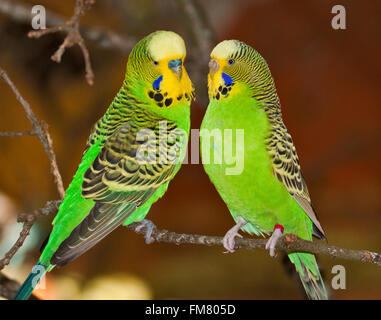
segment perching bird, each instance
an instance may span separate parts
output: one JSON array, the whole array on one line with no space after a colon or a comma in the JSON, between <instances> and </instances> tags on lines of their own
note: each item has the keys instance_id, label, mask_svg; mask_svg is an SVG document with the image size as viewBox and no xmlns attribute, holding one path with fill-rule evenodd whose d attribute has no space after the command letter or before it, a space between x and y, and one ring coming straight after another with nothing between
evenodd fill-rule
<instances>
[{"instance_id":1,"label":"perching bird","mask_svg":"<svg viewBox=\"0 0 381 320\"><path fill-rule=\"evenodd\" d=\"M127 64L125 79L121 88L104 115L95 125L89 138L80 164L55 217L51 234L37 264L19 290L14 299L27 299L43 275L55 267L67 264L92 247L118 226L143 221L152 204L165 194L170 181L178 171L185 155L190 126L190 104L193 97L193 86L183 65L186 54L185 44L182 38L174 32L164 31L157 31L140 40L130 53ZM153 224L146 229L152 231ZM146 241L151 238L148 231Z\"/></svg>"},{"instance_id":2,"label":"perching bird","mask_svg":"<svg viewBox=\"0 0 381 320\"><path fill-rule=\"evenodd\" d=\"M281 107L272 76L266 62L259 53L245 43L235 40L220 42L212 51L209 66L208 85L210 102L202 123L200 135L201 139L202 158L205 170L226 204L236 223L224 236L224 247L230 252L234 252L234 238L241 235L237 231L242 230L252 234L265 236L273 232L267 243L266 247L274 257L276 243L283 233L293 233L306 240L312 240L312 235L323 240L325 235L312 206L309 194L301 170L295 147L282 119ZM314 255L307 253L294 253L287 255L296 267L309 299L327 299L327 294ZM235 150L237 157L231 157L231 150ZM209 155L217 155L210 160ZM244 130L242 136L238 129ZM207 141L213 135L213 141ZM232 143L228 145L231 137Z\"/></svg>"}]
</instances>

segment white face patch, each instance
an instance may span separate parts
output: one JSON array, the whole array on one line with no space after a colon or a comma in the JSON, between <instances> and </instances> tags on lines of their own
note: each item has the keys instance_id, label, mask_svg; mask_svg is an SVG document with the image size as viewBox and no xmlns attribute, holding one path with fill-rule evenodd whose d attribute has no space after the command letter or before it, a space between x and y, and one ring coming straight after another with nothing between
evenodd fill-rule
<instances>
[{"instance_id":1,"label":"white face patch","mask_svg":"<svg viewBox=\"0 0 381 320\"><path fill-rule=\"evenodd\" d=\"M225 40L221 42L212 50L211 55L212 58L216 58L224 60L231 56L231 55L239 49L237 40Z\"/></svg>"},{"instance_id":2,"label":"white face patch","mask_svg":"<svg viewBox=\"0 0 381 320\"><path fill-rule=\"evenodd\" d=\"M153 59L157 61L168 58L177 57L184 57L186 53L185 43L181 37L177 34L173 32L169 31L158 31L152 38L149 44L148 49Z\"/></svg>"}]
</instances>

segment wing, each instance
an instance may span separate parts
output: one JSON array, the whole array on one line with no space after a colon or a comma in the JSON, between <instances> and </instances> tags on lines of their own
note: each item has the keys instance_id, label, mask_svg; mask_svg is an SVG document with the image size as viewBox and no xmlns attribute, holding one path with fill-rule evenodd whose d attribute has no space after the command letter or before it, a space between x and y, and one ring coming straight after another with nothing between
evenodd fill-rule
<instances>
[{"instance_id":1,"label":"wing","mask_svg":"<svg viewBox=\"0 0 381 320\"><path fill-rule=\"evenodd\" d=\"M186 149L187 135L184 131L178 129L175 123L152 116L147 121L147 114L144 119L138 115L123 125L113 134L108 138L99 154L85 174L82 186L82 197L96 201L95 205L87 217L76 227L68 238L64 241L51 259L51 263L60 266L68 263L93 246L122 223L126 218L140 206L163 184L171 179L179 167Z\"/></svg>"},{"instance_id":2,"label":"wing","mask_svg":"<svg viewBox=\"0 0 381 320\"><path fill-rule=\"evenodd\" d=\"M282 120L278 118L277 121L273 121L273 125L272 132L268 139L268 143L267 147L273 161L273 172L277 179L284 184L291 196L295 199L312 221L314 225L314 236L324 240L325 234L322 228L315 212L312 206L306 183L303 177L298 157L291 136L288 132Z\"/></svg>"},{"instance_id":3,"label":"wing","mask_svg":"<svg viewBox=\"0 0 381 320\"><path fill-rule=\"evenodd\" d=\"M107 141L96 159L84 175L84 182L82 186L82 196L99 202L116 204L128 202L140 206L152 192L171 178L181 156L180 154L186 144L185 135L181 130L177 130L175 123L163 121L150 123L146 127L138 126L131 121L123 126L113 135ZM167 130L162 123L166 123Z\"/></svg>"}]
</instances>

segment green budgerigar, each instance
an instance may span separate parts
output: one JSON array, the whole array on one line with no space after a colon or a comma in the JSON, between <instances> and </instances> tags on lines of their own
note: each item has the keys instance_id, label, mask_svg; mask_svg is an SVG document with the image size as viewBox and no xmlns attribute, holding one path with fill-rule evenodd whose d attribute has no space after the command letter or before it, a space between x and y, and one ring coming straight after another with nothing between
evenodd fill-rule
<instances>
[{"instance_id":1,"label":"green budgerigar","mask_svg":"<svg viewBox=\"0 0 381 320\"><path fill-rule=\"evenodd\" d=\"M27 299L43 275L57 266L62 266L73 260L92 247L117 227L141 221L147 228L146 240L149 242L153 224L144 219L152 204L165 194L170 181L180 168L186 149L190 127L190 104L193 97L193 86L183 65L186 54L185 44L182 38L174 32L166 31L157 31L140 40L130 53L127 64L125 79L121 88L104 115L95 125L89 138L82 160L61 204L53 223L53 228L37 264L17 293L14 299Z\"/></svg>"},{"instance_id":2,"label":"green budgerigar","mask_svg":"<svg viewBox=\"0 0 381 320\"><path fill-rule=\"evenodd\" d=\"M293 233L306 240L312 240L312 235L323 240L325 235L312 206L309 194L302 173L294 144L282 120L281 107L272 76L266 62L260 54L245 43L235 40L228 40L220 43L212 50L209 66L208 85L210 102L201 126L201 140L202 158L205 170L226 204L236 223L225 235L223 243L228 252L234 252L234 238L241 235L237 231L242 230L254 235L271 235L266 246L271 256L275 256L275 245L283 233ZM314 255L307 253L292 253L287 256L295 266L309 299L327 299L327 293ZM237 155L241 155L241 170L232 170L233 159L229 154L229 148L235 150ZM230 129L231 143L225 138ZM242 139L239 139L239 129L243 131ZM219 131L222 138L215 139ZM217 156L212 157L217 151Z\"/></svg>"}]
</instances>

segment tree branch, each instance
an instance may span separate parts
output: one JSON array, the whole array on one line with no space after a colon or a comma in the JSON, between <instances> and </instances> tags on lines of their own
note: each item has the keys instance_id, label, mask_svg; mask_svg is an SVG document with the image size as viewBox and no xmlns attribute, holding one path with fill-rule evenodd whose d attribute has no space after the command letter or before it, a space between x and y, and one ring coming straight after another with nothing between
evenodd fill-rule
<instances>
[{"instance_id":1,"label":"tree branch","mask_svg":"<svg viewBox=\"0 0 381 320\"><path fill-rule=\"evenodd\" d=\"M62 180L61 175L58 168L55 154L53 150L52 140L48 131L48 125L44 122L39 120L34 113L31 108L29 104L22 96L18 90L5 71L0 67L0 76L9 86L24 109L26 115L30 122L32 126L32 131L28 132L37 136L42 144L47 155L50 161L51 171L53 175L59 194L63 199L65 191ZM18 132L14 135L20 135ZM4 136L10 136L9 134Z\"/></svg>"},{"instance_id":2,"label":"tree branch","mask_svg":"<svg viewBox=\"0 0 381 320\"><path fill-rule=\"evenodd\" d=\"M381 254L365 250L360 250L346 249L330 245L323 241L309 241L298 238L295 234L285 234L277 244L276 249L285 253L300 252L307 252L315 254L320 254L328 256L332 258L338 258L346 260L360 261L375 264L381 267ZM151 237L155 242L173 243L177 245L184 244L193 244L209 246L223 246L222 241L224 237L193 234L184 234L172 232L165 229L161 230L154 228ZM32 213L24 213L19 215L18 222L27 222L33 220L37 217L43 215L48 215L56 212L60 204L60 200L48 201L44 207L33 211ZM250 250L257 249L264 249L267 239L235 238L236 249L242 248ZM138 234L145 234L146 228L144 225L138 230L135 229L141 223L134 223L125 227L128 229L134 231Z\"/></svg>"},{"instance_id":3,"label":"tree branch","mask_svg":"<svg viewBox=\"0 0 381 320\"><path fill-rule=\"evenodd\" d=\"M214 39L214 34L210 26L204 11L198 2L194 0L178 0L184 12L189 20L189 25L191 26L193 31L193 35L197 42L198 47L201 55L200 54L201 59L205 59L209 60L209 56L212 48L212 43Z\"/></svg>"},{"instance_id":4,"label":"tree branch","mask_svg":"<svg viewBox=\"0 0 381 320\"><path fill-rule=\"evenodd\" d=\"M10 137L27 136L34 136L37 134L33 131L15 131L13 132L0 132L0 136L5 137Z\"/></svg>"},{"instance_id":5,"label":"tree branch","mask_svg":"<svg viewBox=\"0 0 381 320\"><path fill-rule=\"evenodd\" d=\"M208 104L208 98L206 78L205 76L208 72L208 63L213 44L215 37L213 30L209 24L207 17L200 4L195 0L176 0L185 16L189 21L188 25L190 28L192 36L196 43L197 49L190 54L190 58L193 68L191 76L195 80L196 90L198 94L198 99L201 104L205 106Z\"/></svg>"},{"instance_id":6,"label":"tree branch","mask_svg":"<svg viewBox=\"0 0 381 320\"><path fill-rule=\"evenodd\" d=\"M206 79L204 75L208 72L208 64L209 56L215 36L213 30L209 24L206 14L198 2L194 0L175 0L179 7L189 21L190 30L189 31L190 35L194 40L196 45L196 49L189 53L189 70L198 94L198 101L203 105L207 105L207 92ZM136 37L125 35L121 35L112 31L97 27L83 26L78 26L78 33L82 39L78 38L74 39L67 39L68 34L61 46L52 57L53 60L60 61L64 51L74 40L79 40L78 44L81 48L86 64L87 69L86 74L91 76L92 71L87 49L84 44L83 38L94 42L98 47L111 49L125 54L129 53L137 41ZM31 23L31 6L19 3L9 0L0 0L0 11L16 22ZM53 12L46 10L46 19L47 29L29 32L29 36L38 37L48 34L63 31L68 31L72 17L69 21Z\"/></svg>"},{"instance_id":7,"label":"tree branch","mask_svg":"<svg viewBox=\"0 0 381 320\"><path fill-rule=\"evenodd\" d=\"M277 243L276 249L285 253L302 252L325 255L330 257L363 262L370 263L381 266L381 254L365 250L360 250L346 249L335 246L328 245L324 242L313 242L304 240L299 238L294 234L285 234ZM185 234L173 232L163 229L161 230L154 228L150 238L157 242L172 243L177 245L184 244L191 244L209 246L223 246L222 241L224 237L193 234ZM18 222L25 223L22 232L21 230L20 238L0 262L0 270L8 263L28 235L31 227L37 218L42 215L48 215L56 212L62 200L56 200L52 201L48 201L44 207L37 209L30 213L23 213L18 216ZM235 249L243 248L248 250L259 249L265 249L266 239L237 238L235 241L236 244ZM147 227L138 223L133 223L125 227L139 234L144 235ZM10 288L1 288L6 286L1 280L1 272L0 275L0 295L7 298L14 295L14 290L8 295ZM136 229L139 225L140 228Z\"/></svg>"},{"instance_id":8,"label":"tree branch","mask_svg":"<svg viewBox=\"0 0 381 320\"><path fill-rule=\"evenodd\" d=\"M79 30L79 21L80 17L84 15L87 10L95 3L95 0L76 0L75 5L74 13L72 17L66 22L62 25L50 28L35 31L31 31L28 33L28 37L33 38L38 38L45 35L62 31L66 31L67 34L63 42L55 53L51 57L52 60L58 63L61 62L62 56L66 49L71 47L76 44L80 47L84 58L85 64L86 73L85 77L89 85L92 85L94 81L94 74L91 66L90 57L88 50L86 46L83 38Z\"/></svg>"},{"instance_id":9,"label":"tree branch","mask_svg":"<svg viewBox=\"0 0 381 320\"><path fill-rule=\"evenodd\" d=\"M55 154L53 150L52 141L48 131L47 124L38 119L32 110L29 104L22 96L5 71L0 67L0 76L7 84L11 89L20 103L23 107L26 115L32 126L32 131L12 132L1 132L0 136L10 137L26 135L35 135L39 138L50 161L51 170L59 193L62 199L65 193L61 176L57 164ZM20 214L18 218L18 222L23 222L23 227L17 240L10 249L0 261L0 270L10 263L10 261L24 243L25 240L29 234L32 227L38 216L51 213L58 210L59 202L55 201L56 202L48 202L45 207L34 211L28 214ZM14 293L13 287L14 283L13 281L3 281L5 276L0 274L0 295L7 297L13 297Z\"/></svg>"},{"instance_id":10,"label":"tree branch","mask_svg":"<svg viewBox=\"0 0 381 320\"><path fill-rule=\"evenodd\" d=\"M80 26L81 33L85 39L92 41L98 46L102 48L107 48L115 50L125 54L129 53L136 42L136 38L125 35L120 35L112 31L97 27ZM14 21L20 23L20 22L30 24L32 17L31 12L32 6L17 2L13 0L0 0L0 11ZM46 10L46 24L49 28L44 30L57 28L57 29L61 28L66 23L65 18L51 11Z\"/></svg>"},{"instance_id":11,"label":"tree branch","mask_svg":"<svg viewBox=\"0 0 381 320\"><path fill-rule=\"evenodd\" d=\"M285 234L278 242L276 248L278 250L286 253L301 252L307 252L315 254L321 254L326 255L332 258L339 258L347 260L366 262L381 266L381 254L365 250L360 250L346 249L335 246L327 245L325 242L309 241L298 238L295 234ZM165 230L154 229L151 236L152 239L158 242L173 243L177 245L184 244L195 244L209 246L222 246L223 237L192 234L181 234ZM251 250L256 249L265 249L267 239L236 238L235 241L236 244L235 249L243 248ZM134 223L126 227L130 230L133 230L139 234L144 234L146 230L145 226L141 227L138 231L135 230L139 223Z\"/></svg>"},{"instance_id":12,"label":"tree branch","mask_svg":"<svg viewBox=\"0 0 381 320\"><path fill-rule=\"evenodd\" d=\"M52 213L57 212L59 205L61 201L48 201L44 208L37 209L30 213L21 213L18 217L17 221L23 223L23 227L17 240L11 248L0 261L0 270L10 263L10 261L22 245L29 234L32 227L37 218L42 215L48 215Z\"/></svg>"}]
</instances>

